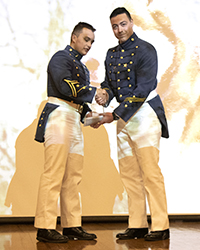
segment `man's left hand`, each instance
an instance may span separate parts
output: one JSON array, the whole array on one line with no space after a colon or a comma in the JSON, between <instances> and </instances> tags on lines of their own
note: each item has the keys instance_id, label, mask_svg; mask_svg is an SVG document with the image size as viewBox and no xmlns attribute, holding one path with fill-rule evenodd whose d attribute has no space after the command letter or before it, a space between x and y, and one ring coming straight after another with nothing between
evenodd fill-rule
<instances>
[{"instance_id":1,"label":"man's left hand","mask_svg":"<svg viewBox=\"0 0 200 250\"><path fill-rule=\"evenodd\" d=\"M103 116L102 120L95 124L92 124L91 127L95 128L99 128L102 124L106 123L110 123L113 122L114 118L113 120L113 116L112 113L108 112L104 113L99 115L103 115Z\"/></svg>"}]
</instances>

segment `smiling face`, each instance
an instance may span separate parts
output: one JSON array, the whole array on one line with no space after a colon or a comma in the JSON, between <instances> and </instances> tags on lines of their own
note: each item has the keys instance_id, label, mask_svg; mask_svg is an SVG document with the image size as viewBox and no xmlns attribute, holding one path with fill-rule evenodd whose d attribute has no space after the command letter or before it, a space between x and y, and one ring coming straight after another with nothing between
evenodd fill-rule
<instances>
[{"instance_id":1,"label":"smiling face","mask_svg":"<svg viewBox=\"0 0 200 250\"><path fill-rule=\"evenodd\" d=\"M128 40L128 39L133 33L133 21L129 19L127 15L124 13L111 18L110 20L111 22L112 27L114 34L119 41L120 44Z\"/></svg>"},{"instance_id":2,"label":"smiling face","mask_svg":"<svg viewBox=\"0 0 200 250\"><path fill-rule=\"evenodd\" d=\"M78 34L73 34L72 37L71 44L70 44L72 48L79 52L83 56L87 54L91 47L94 41L94 32L91 30L87 28L83 28L81 32Z\"/></svg>"}]
</instances>

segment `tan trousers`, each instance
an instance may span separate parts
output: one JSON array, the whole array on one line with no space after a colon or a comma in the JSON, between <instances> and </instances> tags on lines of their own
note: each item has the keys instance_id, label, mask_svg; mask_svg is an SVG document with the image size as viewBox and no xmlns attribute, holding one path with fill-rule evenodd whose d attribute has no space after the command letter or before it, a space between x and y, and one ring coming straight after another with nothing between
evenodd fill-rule
<instances>
[{"instance_id":1,"label":"tan trousers","mask_svg":"<svg viewBox=\"0 0 200 250\"><path fill-rule=\"evenodd\" d=\"M55 229L57 220L58 210L58 199L60 199L61 227L72 227L81 226L81 208L78 189L78 185L80 182L82 177L83 163L83 137L80 122L80 115L75 109L64 102L56 98L49 98L49 102L61 105L51 113L48 120L45 132L45 158L44 171L41 177L40 181L38 199L35 220L35 227L38 228Z\"/></svg>"},{"instance_id":2,"label":"tan trousers","mask_svg":"<svg viewBox=\"0 0 200 250\"><path fill-rule=\"evenodd\" d=\"M150 210L152 223L151 228L152 231L159 230L164 230L169 228L169 223L167 211L167 205L166 198L163 175L162 174L158 164L159 160L159 145L161 134L161 125L155 113L148 103L144 103L138 112L126 123L122 119L118 120L117 127L118 152L120 173L122 181L126 189L128 196L129 218L129 228L141 228L148 227L146 209L146 198L147 198Z\"/></svg>"}]
</instances>

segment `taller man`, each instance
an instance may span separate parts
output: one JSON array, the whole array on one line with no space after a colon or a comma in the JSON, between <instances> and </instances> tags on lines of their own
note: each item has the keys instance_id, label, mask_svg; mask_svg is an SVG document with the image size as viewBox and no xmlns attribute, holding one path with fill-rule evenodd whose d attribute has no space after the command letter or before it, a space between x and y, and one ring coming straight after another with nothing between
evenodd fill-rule
<instances>
[{"instance_id":1,"label":"taller man","mask_svg":"<svg viewBox=\"0 0 200 250\"><path fill-rule=\"evenodd\" d=\"M101 84L101 88L107 91L105 98L96 94L96 100L98 104L107 106L115 96L119 104L113 113L105 113L102 121L95 125L96 128L102 124L111 122L117 119L117 132L118 154L120 174L128 195L129 217L129 225L127 229L124 233L119 233L116 237L120 239L143 238L146 240L163 240L169 238L169 222L168 218L166 197L163 176L158 164L159 158L159 145L161 136L168 138L168 129L163 106L160 98L155 91L157 84L157 54L155 48L150 44L140 39L133 31L133 21L129 12L124 8L117 8L111 13L110 18L111 23L114 34L119 41L119 45L108 50L105 62L105 66L106 72L105 81ZM148 226L146 212L146 196L149 204L152 222L151 227L151 232L148 233Z\"/></svg>"}]
</instances>

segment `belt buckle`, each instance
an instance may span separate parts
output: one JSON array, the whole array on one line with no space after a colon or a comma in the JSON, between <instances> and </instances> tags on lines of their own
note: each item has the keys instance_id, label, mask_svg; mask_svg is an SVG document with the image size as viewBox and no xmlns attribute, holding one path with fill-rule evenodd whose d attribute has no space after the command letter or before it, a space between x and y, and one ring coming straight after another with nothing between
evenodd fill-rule
<instances>
[{"instance_id":1,"label":"belt buckle","mask_svg":"<svg viewBox=\"0 0 200 250\"><path fill-rule=\"evenodd\" d=\"M83 108L83 106L81 105L79 105L77 111L79 114L82 114Z\"/></svg>"}]
</instances>

